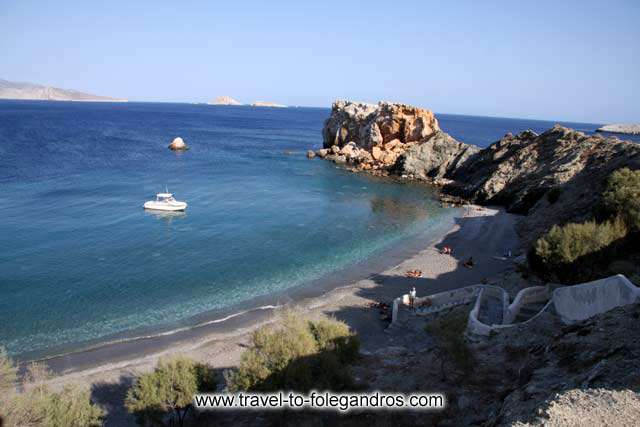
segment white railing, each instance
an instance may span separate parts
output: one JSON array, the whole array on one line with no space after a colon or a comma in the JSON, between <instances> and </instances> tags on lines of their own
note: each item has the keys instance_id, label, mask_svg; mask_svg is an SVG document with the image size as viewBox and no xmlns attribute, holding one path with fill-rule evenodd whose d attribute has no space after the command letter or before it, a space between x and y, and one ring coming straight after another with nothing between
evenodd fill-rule
<instances>
[{"instance_id":1,"label":"white railing","mask_svg":"<svg viewBox=\"0 0 640 427\"><path fill-rule=\"evenodd\" d=\"M640 290L621 274L603 279L578 285L561 287L550 293L550 286L538 286L522 289L510 305L507 292L500 287L489 285L473 285L451 291L443 292L415 299L415 315L427 315L459 305L466 304L475 300L474 306L470 312L467 329L469 333L487 336L494 332L517 325L523 325L537 318L553 304L556 312L564 323L585 319L623 305L635 303L640 299ZM478 320L484 293L500 293L503 315L501 324L488 325ZM525 322L514 324L513 321L522 308L529 303L548 301L540 311ZM406 294L393 300L392 324L398 321L398 313L402 305L409 305L409 295Z\"/></svg>"}]
</instances>

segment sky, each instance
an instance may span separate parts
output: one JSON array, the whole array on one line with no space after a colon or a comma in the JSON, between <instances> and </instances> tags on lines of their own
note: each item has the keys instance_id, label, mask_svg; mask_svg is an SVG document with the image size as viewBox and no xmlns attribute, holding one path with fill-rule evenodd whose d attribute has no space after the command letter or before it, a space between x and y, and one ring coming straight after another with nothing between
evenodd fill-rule
<instances>
[{"instance_id":1,"label":"sky","mask_svg":"<svg viewBox=\"0 0 640 427\"><path fill-rule=\"evenodd\" d=\"M373 102L385 100L418 105L440 113L449 113L602 123L615 122L640 122L640 1L543 0L535 1L329 1L174 1L63 1L0 0L0 78L48 85L138 101L203 102L227 94L245 103L262 100L295 105L328 107L335 98Z\"/></svg>"}]
</instances>

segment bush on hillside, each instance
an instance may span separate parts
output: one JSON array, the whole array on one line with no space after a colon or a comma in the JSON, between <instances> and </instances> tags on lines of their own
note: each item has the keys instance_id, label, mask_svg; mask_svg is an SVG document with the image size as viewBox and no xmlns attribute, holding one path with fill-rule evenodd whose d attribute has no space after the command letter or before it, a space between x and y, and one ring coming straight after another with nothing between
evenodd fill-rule
<instances>
[{"instance_id":1,"label":"bush on hillside","mask_svg":"<svg viewBox=\"0 0 640 427\"><path fill-rule=\"evenodd\" d=\"M537 257L544 265L551 267L570 264L582 257L597 253L627 236L627 228L624 222L619 217L613 220L604 222L599 224L594 221L589 221L582 223L569 223L561 227L555 226L544 236L537 240L534 250Z\"/></svg>"},{"instance_id":2,"label":"bush on hillside","mask_svg":"<svg viewBox=\"0 0 640 427\"><path fill-rule=\"evenodd\" d=\"M17 382L17 369L12 361L8 356L4 348L0 347L0 396L4 396L12 390L14 390L15 386Z\"/></svg>"},{"instance_id":3,"label":"bush on hillside","mask_svg":"<svg viewBox=\"0 0 640 427\"><path fill-rule=\"evenodd\" d=\"M279 328L265 327L258 330L252 335L250 347L242 356L239 368L228 374L229 388L234 391L242 390L249 391L264 391L287 390L308 391L312 389L323 390L344 390L354 386L348 366L357 358L359 347L359 340L344 323L333 319L325 318L315 321L309 321L290 313L284 317L283 325Z\"/></svg>"},{"instance_id":4,"label":"bush on hillside","mask_svg":"<svg viewBox=\"0 0 640 427\"><path fill-rule=\"evenodd\" d=\"M446 380L445 366L448 362L452 362L454 366L464 373L472 372L474 360L473 354L467 343L464 335L468 321L468 312L463 311L450 314L426 325L424 329L434 337L436 344L436 349L440 359L442 377Z\"/></svg>"},{"instance_id":5,"label":"bush on hillside","mask_svg":"<svg viewBox=\"0 0 640 427\"><path fill-rule=\"evenodd\" d=\"M168 414L172 421L176 418L180 426L184 425L185 418L192 405L193 395L199 392L214 391L215 385L213 370L205 365L199 364L187 358L179 356L169 359L161 359L153 372L140 375L131 389L127 393L125 404L128 411L134 414L139 425L160 425Z\"/></svg>"},{"instance_id":6,"label":"bush on hillside","mask_svg":"<svg viewBox=\"0 0 640 427\"><path fill-rule=\"evenodd\" d=\"M75 427L102 426L102 417L103 413L101 409L90 403L90 392L86 389L81 389L71 386L65 386L60 393L51 393L48 398L45 411L47 420L46 425L52 427Z\"/></svg>"},{"instance_id":7,"label":"bush on hillside","mask_svg":"<svg viewBox=\"0 0 640 427\"><path fill-rule=\"evenodd\" d=\"M570 223L563 226L555 226L545 235L538 239L529 252L529 259L533 268L550 279L570 283L595 279L618 272L620 265L636 255L640 236L640 170L633 171L627 168L622 168L612 173L609 177L599 203L594 208L594 215L598 219L581 223ZM637 280L638 272L626 269L626 275ZM557 195L552 195L550 190L548 195L551 204Z\"/></svg>"},{"instance_id":8,"label":"bush on hillside","mask_svg":"<svg viewBox=\"0 0 640 427\"><path fill-rule=\"evenodd\" d=\"M319 352L326 352L335 353L341 363L353 363L357 358L359 354L359 341L350 330L349 326L342 322L332 319L322 317L319 321L308 322L308 326L318 346Z\"/></svg>"},{"instance_id":9,"label":"bush on hillside","mask_svg":"<svg viewBox=\"0 0 640 427\"><path fill-rule=\"evenodd\" d=\"M48 389L46 382L50 375L45 366L41 364L33 363L29 366L25 377L26 381L22 385L22 392L18 392L16 387L18 378L17 369L4 350L0 349L0 419L8 425L14 426L81 427L102 426L103 410L92 403L89 391L75 386L65 386L61 392L53 392Z\"/></svg>"},{"instance_id":10,"label":"bush on hillside","mask_svg":"<svg viewBox=\"0 0 640 427\"><path fill-rule=\"evenodd\" d=\"M640 231L640 170L632 171L627 168L623 168L616 171L609 177L606 188L602 195L602 201L606 211L611 216L620 216L631 230L636 231Z\"/></svg>"}]
</instances>

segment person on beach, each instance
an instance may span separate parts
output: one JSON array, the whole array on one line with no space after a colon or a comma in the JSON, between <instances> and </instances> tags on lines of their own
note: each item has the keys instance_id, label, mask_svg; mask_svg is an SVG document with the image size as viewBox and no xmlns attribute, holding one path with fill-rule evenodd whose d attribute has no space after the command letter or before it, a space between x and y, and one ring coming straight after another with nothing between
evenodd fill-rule
<instances>
[{"instance_id":1,"label":"person on beach","mask_svg":"<svg viewBox=\"0 0 640 427\"><path fill-rule=\"evenodd\" d=\"M416 291L415 287L412 287L412 289L409 294L409 301L411 309L415 311L415 305Z\"/></svg>"},{"instance_id":2,"label":"person on beach","mask_svg":"<svg viewBox=\"0 0 640 427\"><path fill-rule=\"evenodd\" d=\"M469 259L463 263L464 267L471 268L475 267L474 266L474 262L472 257L469 257Z\"/></svg>"}]
</instances>

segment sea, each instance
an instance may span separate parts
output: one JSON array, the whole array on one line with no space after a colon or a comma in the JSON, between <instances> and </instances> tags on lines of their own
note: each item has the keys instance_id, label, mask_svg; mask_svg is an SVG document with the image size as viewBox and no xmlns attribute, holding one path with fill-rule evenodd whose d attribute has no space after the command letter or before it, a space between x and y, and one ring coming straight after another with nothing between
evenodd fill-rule
<instances>
[{"instance_id":1,"label":"sea","mask_svg":"<svg viewBox=\"0 0 640 427\"><path fill-rule=\"evenodd\" d=\"M86 103L30 101L0 101L0 345L19 360L48 357L108 342L187 328L205 320L264 305L277 306L295 292L384 253L418 235L436 235L451 227L458 210L440 206L430 189L422 185L354 174L329 162L306 159L306 150L321 148L323 122L330 114L329 108L270 108L161 103ZM544 131L556 122L437 114L442 129L461 141L485 147L508 132ZM167 190L190 205L184 213L159 213L142 210L144 202ZM178 135L191 147L187 152L171 152L166 146ZM591 134L601 124L559 123Z\"/></svg>"}]
</instances>

